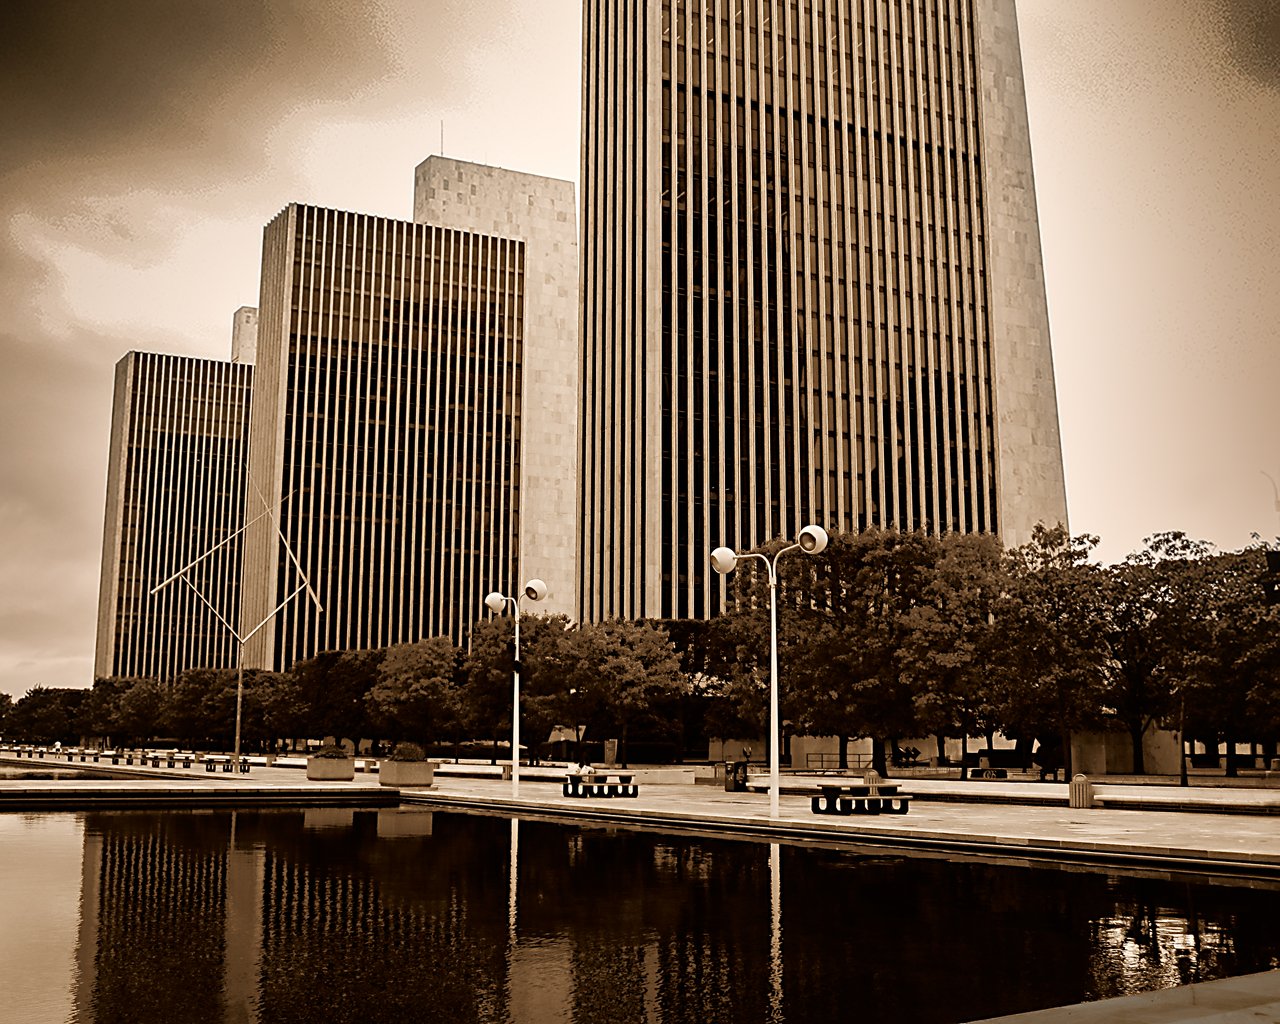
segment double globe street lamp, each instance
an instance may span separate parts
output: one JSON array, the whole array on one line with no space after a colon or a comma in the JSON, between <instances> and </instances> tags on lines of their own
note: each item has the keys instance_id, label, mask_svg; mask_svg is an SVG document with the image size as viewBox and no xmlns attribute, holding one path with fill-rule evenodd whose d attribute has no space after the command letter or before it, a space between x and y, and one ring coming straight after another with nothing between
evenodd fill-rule
<instances>
[{"instance_id":1,"label":"double globe street lamp","mask_svg":"<svg viewBox=\"0 0 1280 1024\"><path fill-rule=\"evenodd\" d=\"M727 547L718 547L711 554L711 564L714 570L723 575L733 572L741 558L755 558L765 563L769 576L770 644L770 736L769 740L770 760L770 814L774 819L779 816L780 752L780 731L778 695L776 591L777 587L777 561L783 553L798 549L807 554L820 554L828 545L828 534L821 526L809 525L800 530L796 543L783 547L770 559L762 553L738 553Z\"/></svg>"},{"instance_id":2,"label":"double globe street lamp","mask_svg":"<svg viewBox=\"0 0 1280 1024\"><path fill-rule=\"evenodd\" d=\"M493 614L501 614L508 603L512 606L514 620L513 697L511 762L512 796L519 797L519 763L520 737L519 733L520 719L519 710L520 688L520 597L535 601L543 601L548 595L548 586L543 580L535 578L528 581L521 594L516 597L508 597L495 590L486 596L483 603Z\"/></svg>"}]
</instances>

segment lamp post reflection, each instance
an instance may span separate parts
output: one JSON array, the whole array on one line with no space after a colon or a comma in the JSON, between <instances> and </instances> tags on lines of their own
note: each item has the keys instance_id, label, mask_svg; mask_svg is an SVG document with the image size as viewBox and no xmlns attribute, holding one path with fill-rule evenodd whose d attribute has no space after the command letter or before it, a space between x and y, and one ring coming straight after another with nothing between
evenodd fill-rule
<instances>
[{"instance_id":1,"label":"lamp post reflection","mask_svg":"<svg viewBox=\"0 0 1280 1024\"><path fill-rule=\"evenodd\" d=\"M781 916L781 861L780 844L773 842L770 846L770 969L769 1020L775 1024L780 1024L784 1020L783 1009L782 925Z\"/></svg>"},{"instance_id":2,"label":"lamp post reflection","mask_svg":"<svg viewBox=\"0 0 1280 1024\"><path fill-rule=\"evenodd\" d=\"M516 943L518 888L519 818L512 818L510 824L509 886L508 905L508 920L509 942L513 952Z\"/></svg>"}]
</instances>

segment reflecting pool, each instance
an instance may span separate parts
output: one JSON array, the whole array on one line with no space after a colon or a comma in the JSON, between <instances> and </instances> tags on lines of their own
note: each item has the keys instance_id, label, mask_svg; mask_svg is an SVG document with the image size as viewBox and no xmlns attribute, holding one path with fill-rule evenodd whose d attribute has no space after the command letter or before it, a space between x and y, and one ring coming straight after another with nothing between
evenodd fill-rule
<instances>
[{"instance_id":1,"label":"reflecting pool","mask_svg":"<svg viewBox=\"0 0 1280 1024\"><path fill-rule=\"evenodd\" d=\"M120 773L113 774L102 771L83 770L71 767L61 767L52 764L18 768L11 766L0 766L0 780L36 780L43 781L61 779L88 780L102 781L113 778L129 778L130 776Z\"/></svg>"},{"instance_id":2,"label":"reflecting pool","mask_svg":"<svg viewBox=\"0 0 1280 1024\"><path fill-rule=\"evenodd\" d=\"M713 838L403 807L383 810L226 811L0 815L0 986L6 1011L28 1024L47 1021L316 1022L662 1022L668 1024L836 1021L946 1024L1268 969L1280 963L1280 886L940 858Z\"/></svg>"}]
</instances>

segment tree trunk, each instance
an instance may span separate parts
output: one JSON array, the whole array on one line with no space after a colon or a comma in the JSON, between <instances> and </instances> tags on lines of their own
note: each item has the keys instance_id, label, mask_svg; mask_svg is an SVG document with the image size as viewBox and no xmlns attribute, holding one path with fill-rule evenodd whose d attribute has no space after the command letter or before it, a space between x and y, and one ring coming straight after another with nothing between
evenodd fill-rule
<instances>
[{"instance_id":1,"label":"tree trunk","mask_svg":"<svg viewBox=\"0 0 1280 1024\"><path fill-rule=\"evenodd\" d=\"M1229 735L1224 737L1226 746L1225 763L1225 776L1229 778L1235 778L1238 774L1234 738Z\"/></svg>"},{"instance_id":2,"label":"tree trunk","mask_svg":"<svg viewBox=\"0 0 1280 1024\"><path fill-rule=\"evenodd\" d=\"M627 749L628 743L628 723L624 721L621 733L619 756L620 766L624 769L628 767L627 757L628 757Z\"/></svg>"},{"instance_id":3,"label":"tree trunk","mask_svg":"<svg viewBox=\"0 0 1280 1024\"><path fill-rule=\"evenodd\" d=\"M888 778L888 772L886 760L886 750L885 741L881 738L877 736L872 738L872 767L883 778Z\"/></svg>"},{"instance_id":4,"label":"tree trunk","mask_svg":"<svg viewBox=\"0 0 1280 1024\"><path fill-rule=\"evenodd\" d=\"M961 741L961 780L966 780L970 777L968 775L967 754L967 730L962 730Z\"/></svg>"},{"instance_id":5,"label":"tree trunk","mask_svg":"<svg viewBox=\"0 0 1280 1024\"><path fill-rule=\"evenodd\" d=\"M946 750L945 743L946 737L942 732L938 732L935 738L936 742L937 758L938 763L941 764L946 761Z\"/></svg>"},{"instance_id":6,"label":"tree trunk","mask_svg":"<svg viewBox=\"0 0 1280 1024\"><path fill-rule=\"evenodd\" d=\"M1071 736L1069 728L1064 726L1062 730L1062 760L1064 773L1064 777L1068 782L1072 779L1074 770L1071 749L1071 744L1070 740Z\"/></svg>"},{"instance_id":7,"label":"tree trunk","mask_svg":"<svg viewBox=\"0 0 1280 1024\"><path fill-rule=\"evenodd\" d=\"M837 736L838 744L838 769L844 771L848 769L848 762L847 747L848 737L844 735Z\"/></svg>"},{"instance_id":8,"label":"tree trunk","mask_svg":"<svg viewBox=\"0 0 1280 1024\"><path fill-rule=\"evenodd\" d=\"M1129 729L1132 746L1132 752L1133 770L1136 775L1146 775L1143 738L1145 730L1141 722L1130 722Z\"/></svg>"}]
</instances>

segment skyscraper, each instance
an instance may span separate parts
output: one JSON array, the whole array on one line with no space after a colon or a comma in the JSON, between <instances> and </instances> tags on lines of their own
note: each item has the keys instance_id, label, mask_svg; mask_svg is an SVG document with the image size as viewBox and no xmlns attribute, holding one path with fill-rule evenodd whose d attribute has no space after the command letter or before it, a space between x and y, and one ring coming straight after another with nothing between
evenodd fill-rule
<instances>
[{"instance_id":1,"label":"skyscraper","mask_svg":"<svg viewBox=\"0 0 1280 1024\"><path fill-rule=\"evenodd\" d=\"M586 0L584 18L582 397L580 600L582 616L707 616L723 598L723 583L708 571L708 552L720 543L746 549L814 522L845 531L870 527L997 532L1010 544L1025 541L1037 521L1066 522L1066 504L1014 0Z\"/></svg>"},{"instance_id":2,"label":"skyscraper","mask_svg":"<svg viewBox=\"0 0 1280 1024\"><path fill-rule=\"evenodd\" d=\"M246 465L253 365L130 351L116 365L95 665L95 675L169 679L191 667L228 667L235 664L234 640L205 601L233 623L239 613L240 538L234 536L244 522ZM224 541L224 545L189 575L200 593L176 583L153 597L149 590Z\"/></svg>"},{"instance_id":3,"label":"skyscraper","mask_svg":"<svg viewBox=\"0 0 1280 1024\"><path fill-rule=\"evenodd\" d=\"M550 586L549 596L537 606L540 612L576 615L578 452L578 245L574 188L571 182L432 155L415 168L413 221L521 240L525 253L523 305L523 394L521 398L521 496L526 513L520 517L518 585L531 578L543 578Z\"/></svg>"},{"instance_id":4,"label":"skyscraper","mask_svg":"<svg viewBox=\"0 0 1280 1024\"><path fill-rule=\"evenodd\" d=\"M541 515L523 494L527 352L527 246L516 231L498 235L291 204L265 228L249 488L280 507L278 526L265 519L252 526L246 538L244 625L250 629L283 603L277 617L246 646L246 664L283 669L320 651L373 648L444 634L459 642L482 611L486 592L516 587L518 544L526 517ZM287 601L306 574L324 612L308 601ZM559 442L573 460L573 433Z\"/></svg>"}]
</instances>

